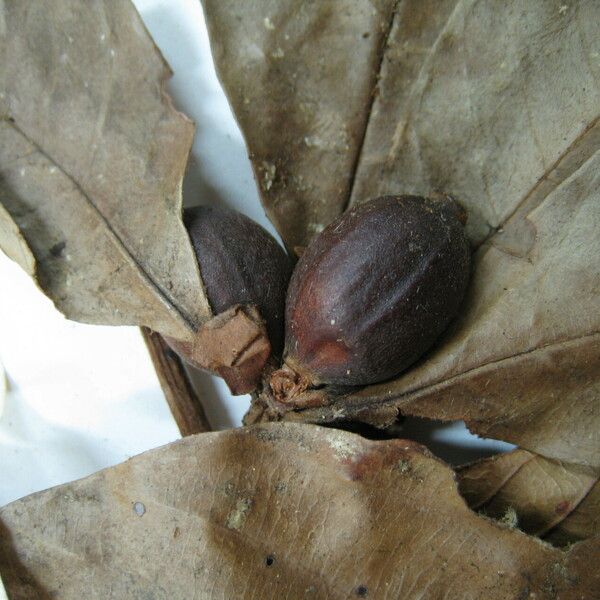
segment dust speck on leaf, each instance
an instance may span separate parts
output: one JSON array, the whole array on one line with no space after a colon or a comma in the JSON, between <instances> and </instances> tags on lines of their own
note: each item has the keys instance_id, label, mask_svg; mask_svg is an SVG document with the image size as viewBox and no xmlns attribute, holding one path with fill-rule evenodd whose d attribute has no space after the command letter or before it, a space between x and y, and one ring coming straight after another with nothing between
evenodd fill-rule
<instances>
[{"instance_id":1,"label":"dust speck on leaf","mask_svg":"<svg viewBox=\"0 0 600 600\"><path fill-rule=\"evenodd\" d=\"M518 528L518 516L516 510L512 507L508 507L505 513L500 520L500 522L511 528Z\"/></svg>"},{"instance_id":2,"label":"dust speck on leaf","mask_svg":"<svg viewBox=\"0 0 600 600\"><path fill-rule=\"evenodd\" d=\"M262 182L262 186L266 191L270 190L272 186L276 176L276 166L273 164L263 160L262 166L263 174Z\"/></svg>"},{"instance_id":3,"label":"dust speck on leaf","mask_svg":"<svg viewBox=\"0 0 600 600\"><path fill-rule=\"evenodd\" d=\"M405 460L399 460L397 464L397 468L400 472L404 474L409 472L411 470L411 466L409 461Z\"/></svg>"},{"instance_id":4,"label":"dust speck on leaf","mask_svg":"<svg viewBox=\"0 0 600 600\"><path fill-rule=\"evenodd\" d=\"M335 453L338 458L343 459L347 459L353 457L357 454L357 450L354 445L342 436L337 437L331 436L328 440L329 445Z\"/></svg>"},{"instance_id":5,"label":"dust speck on leaf","mask_svg":"<svg viewBox=\"0 0 600 600\"><path fill-rule=\"evenodd\" d=\"M226 524L226 528L237 530L241 529L245 522L249 511L252 504L252 500L248 498L244 498L237 500L235 508L231 511L227 517Z\"/></svg>"}]
</instances>

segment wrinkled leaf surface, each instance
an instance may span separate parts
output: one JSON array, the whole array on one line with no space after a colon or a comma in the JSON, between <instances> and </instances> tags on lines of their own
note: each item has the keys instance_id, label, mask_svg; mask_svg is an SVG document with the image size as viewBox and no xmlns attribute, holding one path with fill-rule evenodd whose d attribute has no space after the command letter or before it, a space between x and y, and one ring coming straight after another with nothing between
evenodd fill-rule
<instances>
[{"instance_id":1,"label":"wrinkled leaf surface","mask_svg":"<svg viewBox=\"0 0 600 600\"><path fill-rule=\"evenodd\" d=\"M349 598L356 597L393 598L591 598L600 585L598 572L587 567L600 557L598 538L580 543L566 552L474 514L459 495L452 470L415 443L402 440L375 443L350 433L298 424L270 424L241 430L195 435L79 481L30 496L0 510L0 569L11 597L106 598Z\"/></svg>"},{"instance_id":2,"label":"wrinkled leaf surface","mask_svg":"<svg viewBox=\"0 0 600 600\"><path fill-rule=\"evenodd\" d=\"M495 518L503 518L510 509L515 511L519 528L531 534L540 535L555 543L564 544L589 538L600 534L600 487L597 474L582 466L556 462L520 449L509 453L482 460L458 469L459 489L471 507Z\"/></svg>"}]
</instances>

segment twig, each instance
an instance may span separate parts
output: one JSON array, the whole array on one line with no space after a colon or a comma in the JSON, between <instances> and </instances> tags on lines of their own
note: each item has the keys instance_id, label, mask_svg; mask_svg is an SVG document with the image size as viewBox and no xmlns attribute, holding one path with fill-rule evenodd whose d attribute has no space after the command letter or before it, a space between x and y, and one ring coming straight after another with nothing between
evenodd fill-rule
<instances>
[{"instance_id":1,"label":"twig","mask_svg":"<svg viewBox=\"0 0 600 600\"><path fill-rule=\"evenodd\" d=\"M174 418L182 436L186 436L211 430L208 420L199 398L178 355L170 349L160 334L154 332L142 326L141 331L148 349L162 388Z\"/></svg>"}]
</instances>

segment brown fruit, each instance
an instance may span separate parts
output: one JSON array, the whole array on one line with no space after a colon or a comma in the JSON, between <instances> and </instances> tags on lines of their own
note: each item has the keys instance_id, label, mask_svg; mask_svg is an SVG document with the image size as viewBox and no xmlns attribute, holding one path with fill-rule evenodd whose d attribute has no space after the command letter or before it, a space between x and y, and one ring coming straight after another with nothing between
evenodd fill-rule
<instances>
[{"instance_id":1,"label":"brown fruit","mask_svg":"<svg viewBox=\"0 0 600 600\"><path fill-rule=\"evenodd\" d=\"M283 368L272 376L271 384L277 398L284 399L307 388L325 384L358 386L383 381L396 375L408 367L429 349L457 312L468 284L470 265L470 248L463 229L461 208L448 196L432 199L409 196L386 196L357 205L330 224L306 249L293 272L286 300L286 337Z\"/></svg>"},{"instance_id":2,"label":"brown fruit","mask_svg":"<svg viewBox=\"0 0 600 600\"><path fill-rule=\"evenodd\" d=\"M183 219L199 262L200 271L210 305L215 314L221 313L237 304L252 304L257 306L266 325L273 352L277 355L281 355L284 337L284 311L286 291L291 273L291 261L281 246L265 229L249 218L234 210L204 206L199 206L185 210Z\"/></svg>"},{"instance_id":3,"label":"brown fruit","mask_svg":"<svg viewBox=\"0 0 600 600\"><path fill-rule=\"evenodd\" d=\"M280 357L283 348L285 295L291 271L291 261L283 249L269 233L249 218L235 211L223 208L200 206L185 210L183 219L195 251L208 300L215 317L200 328L193 340L177 340L164 336L167 343L183 358L193 366L211 371L223 377L234 394L243 394L255 389L271 352Z\"/></svg>"}]
</instances>

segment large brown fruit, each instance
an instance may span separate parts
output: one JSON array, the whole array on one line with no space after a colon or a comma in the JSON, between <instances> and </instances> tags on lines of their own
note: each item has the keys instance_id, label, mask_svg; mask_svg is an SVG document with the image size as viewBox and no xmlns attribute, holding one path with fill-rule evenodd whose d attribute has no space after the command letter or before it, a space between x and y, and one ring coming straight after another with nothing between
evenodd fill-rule
<instances>
[{"instance_id":1,"label":"large brown fruit","mask_svg":"<svg viewBox=\"0 0 600 600\"><path fill-rule=\"evenodd\" d=\"M281 246L266 230L249 218L235 210L205 206L199 206L185 210L183 219L194 248L210 305L215 314L221 313L237 304L252 304L257 306L265 322L269 338L274 354L281 355L284 337L284 311L286 292L291 272L291 261Z\"/></svg>"},{"instance_id":2,"label":"large brown fruit","mask_svg":"<svg viewBox=\"0 0 600 600\"><path fill-rule=\"evenodd\" d=\"M285 367L272 380L274 391L285 394L285 388L290 389L290 372L295 373L294 392L321 384L362 385L383 381L403 371L428 350L458 311L468 283L470 266L470 248L463 229L461 209L448 197L429 199L412 196L386 196L357 205L329 225L308 247L294 270L287 295L286 318Z\"/></svg>"}]
</instances>

